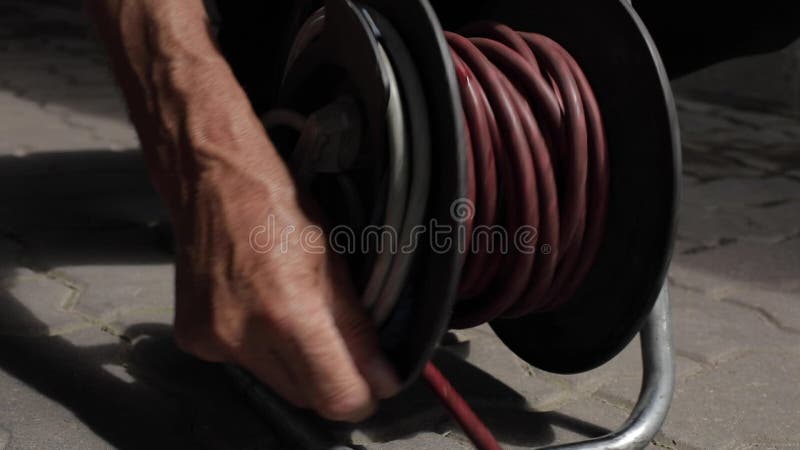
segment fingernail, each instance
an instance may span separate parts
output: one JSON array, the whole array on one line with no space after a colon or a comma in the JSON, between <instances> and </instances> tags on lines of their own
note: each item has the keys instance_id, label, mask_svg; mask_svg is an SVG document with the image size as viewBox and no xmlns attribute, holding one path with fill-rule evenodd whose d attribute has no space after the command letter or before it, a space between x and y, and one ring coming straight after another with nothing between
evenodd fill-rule
<instances>
[{"instance_id":1,"label":"fingernail","mask_svg":"<svg viewBox=\"0 0 800 450\"><path fill-rule=\"evenodd\" d=\"M374 395L380 399L385 399L396 395L402 387L399 379L392 365L382 357L372 358L365 370L365 376L373 391Z\"/></svg>"}]
</instances>

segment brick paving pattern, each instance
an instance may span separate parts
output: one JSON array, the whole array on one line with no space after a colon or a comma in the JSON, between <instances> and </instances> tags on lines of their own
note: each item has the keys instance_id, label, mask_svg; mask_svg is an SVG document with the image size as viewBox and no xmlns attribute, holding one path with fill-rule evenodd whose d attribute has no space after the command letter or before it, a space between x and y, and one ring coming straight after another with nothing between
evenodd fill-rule
<instances>
[{"instance_id":1,"label":"brick paving pattern","mask_svg":"<svg viewBox=\"0 0 800 450\"><path fill-rule=\"evenodd\" d=\"M177 352L171 340L172 270L162 231L163 211L145 177L136 139L103 58L77 6L67 1L6 0L0 7L0 355L0 449L65 448L97 449L111 447L278 448L270 429L217 366L198 362ZM678 103L683 136L685 164L678 243L670 275L677 360L677 385L672 410L652 448L800 448L800 167L800 120L682 99ZM505 349L486 326L456 333L459 343L441 354L445 369L510 450L595 436L620 425L636 400L641 376L638 340L603 368L575 376L557 376L533 369ZM354 443L372 449L469 449L468 441L421 385L386 405L378 417L349 434Z\"/></svg>"}]
</instances>

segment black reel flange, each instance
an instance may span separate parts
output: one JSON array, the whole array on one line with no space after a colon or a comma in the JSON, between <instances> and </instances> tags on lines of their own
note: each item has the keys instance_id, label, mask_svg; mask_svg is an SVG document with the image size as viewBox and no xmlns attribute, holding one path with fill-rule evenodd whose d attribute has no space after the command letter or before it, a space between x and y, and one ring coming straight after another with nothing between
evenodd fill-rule
<instances>
[{"instance_id":1,"label":"black reel flange","mask_svg":"<svg viewBox=\"0 0 800 450\"><path fill-rule=\"evenodd\" d=\"M460 224L450 210L453 203L467 196L467 156L463 115L454 69L440 23L453 31L472 21L493 20L517 29L545 34L564 46L577 60L594 88L606 125L611 171L611 201L603 244L594 265L577 294L563 308L512 320L495 320L490 324L507 346L533 366L555 372L580 372L599 366L619 352L639 330L662 285L670 258L677 204L680 155L676 115L666 74L652 41L638 17L625 0L503 1L434 1L433 6L426 0L328 0L319 6L298 33L286 67L280 68L283 81L277 107L296 111L308 120L333 116L352 124L325 134L314 144L302 143L308 127L297 133L270 130L287 160L310 181L311 189L334 225L347 225L360 234L369 226L397 225L400 250L415 226L422 225L426 232L414 234L415 249L386 258L376 253L350 256L355 278L381 331L381 344L405 380L415 379L446 331L451 317L464 256L458 245L434 248L430 225L435 224L440 238L455 243Z\"/></svg>"},{"instance_id":2,"label":"black reel flange","mask_svg":"<svg viewBox=\"0 0 800 450\"><path fill-rule=\"evenodd\" d=\"M491 326L505 344L519 356L537 368L559 373L572 373L586 371L602 365L622 350L641 328L662 287L671 258L679 194L681 157L677 115L667 74L655 45L645 26L627 0L566 0L554 2L509 0L487 1L436 1L440 18L447 29L455 29L478 20L493 20L519 30L530 30L547 36L559 43L573 55L594 88L606 128L611 174L611 196L605 234L600 252L581 288L566 305L554 311L512 320L494 320Z\"/></svg>"},{"instance_id":3,"label":"black reel flange","mask_svg":"<svg viewBox=\"0 0 800 450\"><path fill-rule=\"evenodd\" d=\"M382 346L405 381L416 378L446 330L453 304L462 258L456 247L434 251L427 245L428 237L418 231L431 220L454 231L457 225L448 212L452 199L462 198L466 189L463 127L446 46L432 8L424 2L409 2L400 8L366 2L356 3L345 0L330 0L320 5L298 31L286 65L282 70L283 81L276 109L291 110L309 118L346 100L354 102L362 130L359 148L351 166L328 170L330 165L292 167L313 180L310 188L332 222L330 229L345 226L358 239L382 232L387 225L397 233L396 251L347 255L356 282L380 328ZM289 163L310 158L296 157L295 153L337 151L343 149L300 147L303 138L276 127L276 143ZM358 224L340 212L352 209L335 179L342 176L350 178L368 219ZM333 241L342 238L342 233L334 233Z\"/></svg>"}]
</instances>

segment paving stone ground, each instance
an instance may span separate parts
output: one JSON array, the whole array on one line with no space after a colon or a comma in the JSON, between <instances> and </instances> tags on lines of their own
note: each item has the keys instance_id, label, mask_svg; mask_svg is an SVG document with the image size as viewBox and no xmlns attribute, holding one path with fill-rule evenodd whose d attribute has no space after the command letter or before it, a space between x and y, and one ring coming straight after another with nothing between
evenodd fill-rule
<instances>
[{"instance_id":1,"label":"paving stone ground","mask_svg":"<svg viewBox=\"0 0 800 450\"><path fill-rule=\"evenodd\" d=\"M145 176L136 139L102 56L77 7L68 1L7 0L0 4L0 307L0 449L203 448L280 448L270 427L246 401L220 367L198 362L176 351L171 338L172 268L159 225L165 215ZM677 361L677 386L671 414L651 448L800 448L800 120L680 99L678 103L683 136L685 164L678 243L670 275ZM641 365L637 340L604 368L565 378L531 368L504 347L486 326L455 333L462 343L439 355L447 372L509 448L523 448L598 435L621 425L637 397ZM380 416L349 434L354 443L372 449L469 449L468 442L422 385L384 406Z\"/></svg>"}]
</instances>

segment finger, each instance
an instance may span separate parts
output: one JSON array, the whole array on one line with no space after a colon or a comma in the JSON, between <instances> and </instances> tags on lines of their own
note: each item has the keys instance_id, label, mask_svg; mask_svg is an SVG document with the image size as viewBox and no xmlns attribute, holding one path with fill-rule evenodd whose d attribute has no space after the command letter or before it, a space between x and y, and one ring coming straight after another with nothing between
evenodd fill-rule
<instances>
[{"instance_id":1,"label":"finger","mask_svg":"<svg viewBox=\"0 0 800 450\"><path fill-rule=\"evenodd\" d=\"M292 372L305 382L304 387L305 395L311 406L322 416L332 420L358 422L370 416L376 408L376 402L370 386L355 365L329 311L320 307L320 311L295 322L295 327L290 333L290 344L279 350L283 356L293 367Z\"/></svg>"},{"instance_id":2,"label":"finger","mask_svg":"<svg viewBox=\"0 0 800 450\"><path fill-rule=\"evenodd\" d=\"M395 395L401 390L401 384L392 365L386 359L382 353L378 343L377 333L371 320L362 308L347 297L336 297L331 306L334 321L355 364L370 386L373 393L378 399L385 399Z\"/></svg>"},{"instance_id":3,"label":"finger","mask_svg":"<svg viewBox=\"0 0 800 450\"><path fill-rule=\"evenodd\" d=\"M244 353L239 359L238 364L245 368L253 375L261 381L269 386L273 391L293 405L300 408L306 408L310 406L308 400L303 392L297 384L298 378L290 373L290 365L285 362L279 352L267 349L256 353Z\"/></svg>"}]
</instances>

